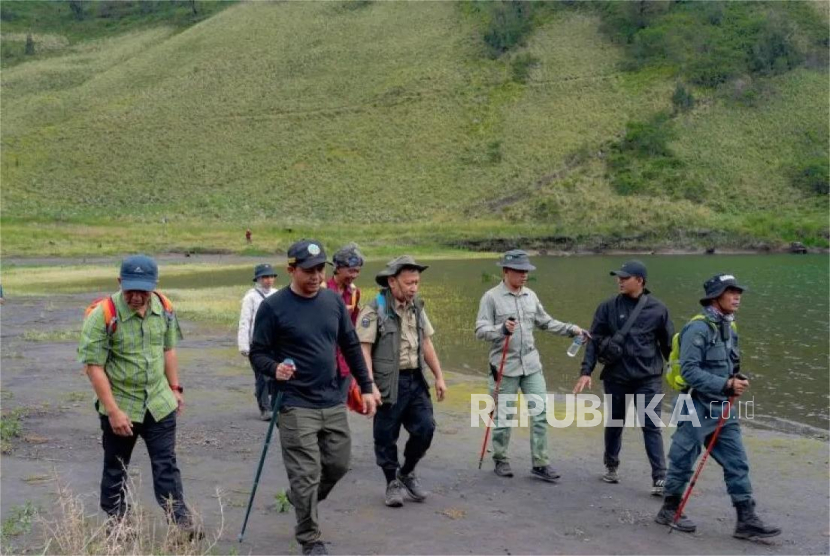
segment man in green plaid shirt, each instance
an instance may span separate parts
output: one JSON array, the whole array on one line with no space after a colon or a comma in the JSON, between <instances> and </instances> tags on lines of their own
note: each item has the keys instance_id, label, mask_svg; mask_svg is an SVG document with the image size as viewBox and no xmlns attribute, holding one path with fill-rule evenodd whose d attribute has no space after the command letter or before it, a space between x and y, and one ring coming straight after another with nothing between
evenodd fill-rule
<instances>
[{"instance_id":1,"label":"man in green plaid shirt","mask_svg":"<svg viewBox=\"0 0 830 556\"><path fill-rule=\"evenodd\" d=\"M178 321L162 296L153 293L158 282L158 268L154 260L141 254L124 259L119 276L120 292L112 296L112 306L106 298L88 315L83 326L79 348L79 361L84 365L97 397L96 403L103 433L104 465L101 486L101 507L110 516L120 520L128 510L125 494L127 469L138 436L143 437L151 460L154 490L157 501L181 528L191 531L193 526L190 513L184 501L180 472L177 466L175 450L176 417L183 407L183 389L178 380L175 346L182 337ZM107 315L114 305L114 316L108 321Z\"/></svg>"}]
</instances>

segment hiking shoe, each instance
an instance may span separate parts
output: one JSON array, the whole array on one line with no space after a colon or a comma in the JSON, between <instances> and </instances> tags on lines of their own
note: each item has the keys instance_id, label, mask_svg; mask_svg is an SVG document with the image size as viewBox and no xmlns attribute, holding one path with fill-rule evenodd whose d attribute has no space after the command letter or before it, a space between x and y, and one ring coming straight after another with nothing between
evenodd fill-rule
<instances>
[{"instance_id":1,"label":"hiking shoe","mask_svg":"<svg viewBox=\"0 0 830 556\"><path fill-rule=\"evenodd\" d=\"M396 479L388 483L385 496L385 505L389 507L401 507L404 503L404 487L399 480Z\"/></svg>"},{"instance_id":2,"label":"hiking shoe","mask_svg":"<svg viewBox=\"0 0 830 556\"><path fill-rule=\"evenodd\" d=\"M327 555L328 553L324 543L321 541L313 541L302 545L302 555Z\"/></svg>"},{"instance_id":3,"label":"hiking shoe","mask_svg":"<svg viewBox=\"0 0 830 556\"><path fill-rule=\"evenodd\" d=\"M682 513L675 525L674 519L681 500L681 496L666 496L663 505L655 518L655 522L675 528L682 532L692 533L696 531L696 524Z\"/></svg>"},{"instance_id":4,"label":"hiking shoe","mask_svg":"<svg viewBox=\"0 0 830 556\"><path fill-rule=\"evenodd\" d=\"M619 482L619 477L617 473L617 467L606 467L606 473L601 477L604 482L615 484Z\"/></svg>"},{"instance_id":5,"label":"hiking shoe","mask_svg":"<svg viewBox=\"0 0 830 556\"><path fill-rule=\"evenodd\" d=\"M402 474L399 468L397 472L397 479L403 486L412 499L417 502L423 502L427 496L427 492L422 487L419 480L415 474L414 471L406 475Z\"/></svg>"},{"instance_id":6,"label":"hiking shoe","mask_svg":"<svg viewBox=\"0 0 830 556\"><path fill-rule=\"evenodd\" d=\"M512 478L514 475L508 461L496 460L494 471L497 476L502 477L508 478Z\"/></svg>"},{"instance_id":7,"label":"hiking shoe","mask_svg":"<svg viewBox=\"0 0 830 556\"><path fill-rule=\"evenodd\" d=\"M653 485L650 493L654 496L658 496L662 497L664 493L665 479L657 479L653 481Z\"/></svg>"},{"instance_id":8,"label":"hiking shoe","mask_svg":"<svg viewBox=\"0 0 830 556\"><path fill-rule=\"evenodd\" d=\"M544 466L536 466L532 468L531 474L535 477L548 482L554 482L562 476L549 465Z\"/></svg>"},{"instance_id":9,"label":"hiking shoe","mask_svg":"<svg viewBox=\"0 0 830 556\"><path fill-rule=\"evenodd\" d=\"M260 415L260 420L265 421L270 421L272 417L272 412L268 410L261 410Z\"/></svg>"},{"instance_id":10,"label":"hiking shoe","mask_svg":"<svg viewBox=\"0 0 830 556\"><path fill-rule=\"evenodd\" d=\"M778 536L781 532L780 528L765 525L755 512L755 501L751 499L735 504L737 515L737 522L733 537L746 540L754 540L768 538Z\"/></svg>"}]
</instances>

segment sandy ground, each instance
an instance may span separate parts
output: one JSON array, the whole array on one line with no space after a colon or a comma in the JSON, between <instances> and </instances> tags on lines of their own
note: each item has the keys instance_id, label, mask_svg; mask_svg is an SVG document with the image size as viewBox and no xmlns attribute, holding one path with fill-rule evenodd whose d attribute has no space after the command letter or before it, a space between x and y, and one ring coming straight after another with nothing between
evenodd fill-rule
<instances>
[{"instance_id":1,"label":"sandy ground","mask_svg":"<svg viewBox=\"0 0 830 556\"><path fill-rule=\"evenodd\" d=\"M732 539L734 516L717 463L708 464L686 511L699 524L696 534L672 533L652 521L660 502L649 494L650 475L638 430L625 431L620 485L602 483L602 429L550 429L549 444L555 467L564 475L557 485L531 479L527 431L515 430L512 446L513 480L495 477L489 459L481 471L476 464L483 431L469 426L469 394L486 391L484 379L449 373L449 400L436 405L437 438L418 470L431 495L424 504L408 503L399 510L383 506L384 483L373 457L370 421L352 414L353 454L351 471L320 509L324 539L334 554L827 554L830 531L828 524L828 444L826 440L751 429L744 431L760 515L785 529L783 534L768 545ZM179 350L187 408L179 423L178 456L188 502L202 514L208 530L220 522L215 489L221 489L226 527L216 553L265 554L299 553L293 538L294 513L278 513L274 495L288 486L276 439L272 445L243 544L236 543L267 425L259 421L253 396L253 376L245 360L235 352L235 332L183 321L185 340ZM2 518L7 519L12 509L30 501L48 515L52 511L54 484L47 479L55 472L77 493L83 494L88 512L95 513L102 455L99 425L92 406L91 388L75 360L76 341L26 341L25 334L78 328L82 310L92 295L15 298L2 307L2 412L23 408L22 436L12 442L12 453L2 456ZM141 498L152 511L161 514L153 505L149 460L141 442L133 458L131 473L141 476ZM11 538L3 552L39 552L43 546L37 528L30 533Z\"/></svg>"}]
</instances>

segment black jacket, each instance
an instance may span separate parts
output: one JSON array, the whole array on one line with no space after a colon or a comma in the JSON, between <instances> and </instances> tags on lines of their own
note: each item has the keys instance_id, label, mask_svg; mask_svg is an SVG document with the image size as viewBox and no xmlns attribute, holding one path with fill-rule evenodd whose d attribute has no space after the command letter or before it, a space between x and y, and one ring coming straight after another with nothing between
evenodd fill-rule
<instances>
[{"instance_id":1,"label":"black jacket","mask_svg":"<svg viewBox=\"0 0 830 556\"><path fill-rule=\"evenodd\" d=\"M665 305L657 299L646 289L644 293L648 295L646 303L637 319L623 341L623 355L617 362L604 368L600 376L601 380L609 380L615 382L627 382L659 377L663 371L663 359L668 360L674 328ZM597 346L603 337L611 336L622 327L636 305L637 300L620 294L601 303L596 310L590 331L594 339L587 344L581 370L581 375L591 375L597 363Z\"/></svg>"}]
</instances>

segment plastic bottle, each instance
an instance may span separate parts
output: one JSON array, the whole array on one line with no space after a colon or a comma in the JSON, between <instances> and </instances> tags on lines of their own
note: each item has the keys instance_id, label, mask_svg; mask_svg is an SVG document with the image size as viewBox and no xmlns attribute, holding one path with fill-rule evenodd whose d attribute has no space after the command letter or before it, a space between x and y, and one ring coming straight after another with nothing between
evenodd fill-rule
<instances>
[{"instance_id":1,"label":"plastic bottle","mask_svg":"<svg viewBox=\"0 0 830 556\"><path fill-rule=\"evenodd\" d=\"M584 342L584 338L582 334L578 334L580 335L575 336L572 343L569 347L567 351L567 355L571 357L575 357L580 350L581 346Z\"/></svg>"}]
</instances>

